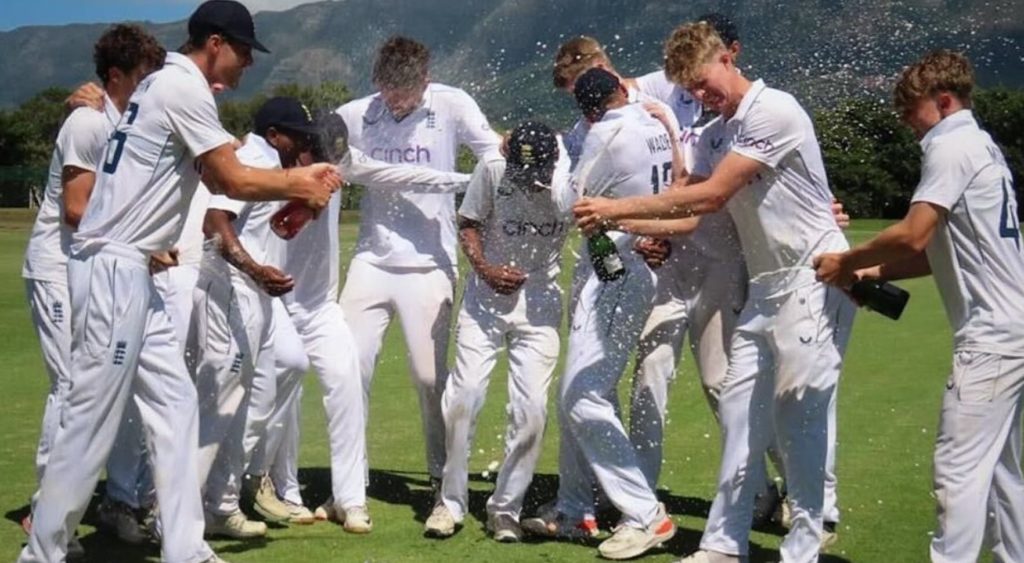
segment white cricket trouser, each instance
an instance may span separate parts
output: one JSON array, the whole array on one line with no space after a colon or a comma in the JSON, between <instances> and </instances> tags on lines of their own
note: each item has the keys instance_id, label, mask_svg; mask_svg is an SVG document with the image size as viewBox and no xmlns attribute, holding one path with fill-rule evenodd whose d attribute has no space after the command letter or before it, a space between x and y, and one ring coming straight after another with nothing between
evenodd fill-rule
<instances>
[{"instance_id":1,"label":"white cricket trouser","mask_svg":"<svg viewBox=\"0 0 1024 563\"><path fill-rule=\"evenodd\" d=\"M281 300L276 298L272 302L274 364L272 373L257 377L276 377L276 392L265 430L262 434L250 426L246 428L245 448L250 460L247 472L254 475L270 474L279 495L283 498L301 504L297 479L299 434L298 413L303 377L309 369L309 360L302 342ZM258 410L254 415L258 418L264 415L260 410L264 405L257 401L251 401L248 408ZM275 474L274 467L279 469Z\"/></svg>"},{"instance_id":2,"label":"white cricket trouser","mask_svg":"<svg viewBox=\"0 0 1024 563\"><path fill-rule=\"evenodd\" d=\"M698 259L672 262L669 270L659 270L655 303L642 331L637 350L629 423L629 433L642 468L652 490L657 484L663 459L662 446L669 387L675 378L676 368L682 357L683 339L688 336L704 392L713 414L718 418L718 397L728 369L728 346L746 295L747 275L743 261L717 261L698 255Z\"/></svg>"},{"instance_id":3,"label":"white cricket trouser","mask_svg":"<svg viewBox=\"0 0 1024 563\"><path fill-rule=\"evenodd\" d=\"M489 381L501 348L507 346L509 362L508 387L509 401L506 409L508 417L504 458L493 493L487 504L488 514L509 514L518 520L524 497L531 482L541 450L547 414L547 394L559 354L559 327L562 307L560 288L555 284L526 282L512 311L496 310L491 299L497 296L500 303L508 303L474 276L468 285L458 317L455 366L446 383L442 404L446 427L446 459L441 492L442 500L458 521L462 521L468 508L468 464L477 418L486 398Z\"/></svg>"},{"instance_id":4,"label":"white cricket trouser","mask_svg":"<svg viewBox=\"0 0 1024 563\"><path fill-rule=\"evenodd\" d=\"M729 370L720 398L722 437L722 460L716 493L700 548L743 557L747 554L754 498L763 486L763 480L754 476L763 475L766 451L774 439L782 456L793 524L780 547L783 562L817 562L823 524L824 487L828 445L828 413L838 380L855 310L853 303L839 290L811 280L801 279L799 289L767 296L753 284L732 341Z\"/></svg>"},{"instance_id":5,"label":"white cricket trouser","mask_svg":"<svg viewBox=\"0 0 1024 563\"><path fill-rule=\"evenodd\" d=\"M200 478L205 480L204 502L207 513L225 515L237 511L241 474L246 465L244 439L247 424L255 435L263 432L276 391L276 379L272 377L274 358L270 336L273 331L270 297L234 275L225 276L212 273L201 275L194 291L193 331L190 343L196 362L196 384L199 401ZM250 400L260 404L250 409Z\"/></svg>"},{"instance_id":6,"label":"white cricket trouser","mask_svg":"<svg viewBox=\"0 0 1024 563\"><path fill-rule=\"evenodd\" d=\"M134 403L129 402L127 406L112 450L106 466L107 478L105 494L109 498L137 509L151 506L155 501L155 491L152 479L152 474L146 451L141 417ZM175 328L175 335L184 355L193 308L192 296L199 274L198 265L186 264L167 269L152 276L154 287L164 302L165 308ZM185 356L187 367L193 368L189 358Z\"/></svg>"},{"instance_id":7,"label":"white cricket trouser","mask_svg":"<svg viewBox=\"0 0 1024 563\"><path fill-rule=\"evenodd\" d=\"M560 383L558 412L561 432L557 510L572 517L581 517L592 510L591 473L612 503L623 515L621 524L636 527L647 527L653 524L659 509L657 500L640 468L635 452L610 397L614 394L652 306L656 277L638 257L622 252L627 273L614 282L600 282L593 273L586 255L577 266L577 276L586 280L574 302L564 375Z\"/></svg>"},{"instance_id":8,"label":"white cricket trouser","mask_svg":"<svg viewBox=\"0 0 1024 563\"><path fill-rule=\"evenodd\" d=\"M309 311L285 299L285 304L308 356L309 362L319 378L324 395L323 403L325 410L331 459L332 493L336 508L343 510L366 504L365 472L365 427L366 419L363 409L363 390L359 368L359 358L354 337L341 306L336 302L328 301Z\"/></svg>"},{"instance_id":9,"label":"white cricket trouser","mask_svg":"<svg viewBox=\"0 0 1024 563\"><path fill-rule=\"evenodd\" d=\"M27 562L64 561L67 545L83 515L111 449L126 405L133 398L140 411L151 455L162 518L162 560L173 563L195 563L213 555L203 538L204 523L197 468L198 419L196 390L187 373L173 326L148 272L147 257L132 248L108 243L96 252L73 256L69 262L69 287L72 305L71 385L66 394L62 425L56 435L33 518L32 534L18 561Z\"/></svg>"},{"instance_id":10,"label":"white cricket trouser","mask_svg":"<svg viewBox=\"0 0 1024 563\"><path fill-rule=\"evenodd\" d=\"M954 354L953 370L944 395L934 457L934 489L937 502L938 526L931 543L931 561L938 563L956 563L977 560L987 534L996 563L1024 562L1024 476L1021 469L1021 414L1024 403L1024 358L969 351L959 351Z\"/></svg>"},{"instance_id":11,"label":"white cricket trouser","mask_svg":"<svg viewBox=\"0 0 1024 563\"><path fill-rule=\"evenodd\" d=\"M25 279L25 285L33 322L42 349L44 366L49 378L50 386L46 399L39 442L35 462L38 482L42 480L57 431L61 424L63 399L69 386L69 371L71 340L71 306L67 284L31 279ZM32 496L34 505L38 492Z\"/></svg>"},{"instance_id":12,"label":"white cricket trouser","mask_svg":"<svg viewBox=\"0 0 1024 563\"><path fill-rule=\"evenodd\" d=\"M445 460L445 431L441 403L447 371L447 351L454 295L455 273L438 268L416 269L399 269L379 267L357 258L352 260L340 301L351 326L360 328L355 334L364 391L364 411L369 415L369 395L375 367L385 331L397 312L405 339L411 377L418 390L422 422L425 438L428 471L433 478L441 478ZM368 461L363 468L368 473Z\"/></svg>"}]
</instances>

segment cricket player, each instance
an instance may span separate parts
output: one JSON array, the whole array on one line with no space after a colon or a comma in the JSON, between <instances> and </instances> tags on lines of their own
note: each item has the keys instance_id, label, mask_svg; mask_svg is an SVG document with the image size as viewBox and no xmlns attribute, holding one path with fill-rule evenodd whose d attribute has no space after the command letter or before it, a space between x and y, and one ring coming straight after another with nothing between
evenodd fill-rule
<instances>
[{"instance_id":1,"label":"cricket player","mask_svg":"<svg viewBox=\"0 0 1024 563\"><path fill-rule=\"evenodd\" d=\"M764 482L751 476L762 474L765 451L777 435L792 506L792 527L781 545L783 561L816 561L822 538L825 470L828 446L828 412L840 371L854 311L853 303L840 292L816 281L808 268L814 255L848 248L831 211L832 199L811 120L792 96L749 80L736 71L733 56L710 24L702 22L678 27L666 45L666 71L706 106L722 115L701 133L713 147L713 171L707 181L648 197L611 200L602 198L581 200L576 207L577 223L587 231L605 224L630 230L629 220L689 217L718 211L726 206L735 220L750 277L748 296L733 336L728 372L719 401L724 442L718 489L698 552L684 561L736 561L746 557L754 497ZM724 137L732 140L722 151Z\"/></svg>"},{"instance_id":2,"label":"cricket player","mask_svg":"<svg viewBox=\"0 0 1024 563\"><path fill-rule=\"evenodd\" d=\"M332 199L326 212L285 245L282 270L294 279L295 289L281 299L324 391L332 460L332 497L318 509L321 518L339 521L345 531L358 534L371 532L373 524L366 505L365 482L365 415L356 341L345 313L338 303L339 271L338 225L341 201L339 195ZM333 113L320 124L326 138L319 150L322 159L337 162L348 180L368 186L367 194L388 190L395 193L450 193L464 189L468 181L468 175L436 170L430 167L388 163L371 158L358 149L347 145L348 131L344 119ZM278 378L277 403L278 415L271 413L271 432L285 427L277 421L296 420L302 371L291 368L289 378ZM267 472L266 464L275 462L279 453L263 453L264 460L250 465L250 473ZM278 436L276 450L283 455L295 455L297 446L294 441L282 446ZM286 467L297 467L297 457L284 461ZM296 492L291 501L302 503Z\"/></svg>"},{"instance_id":3,"label":"cricket player","mask_svg":"<svg viewBox=\"0 0 1024 563\"><path fill-rule=\"evenodd\" d=\"M614 392L653 303L655 275L632 249L636 237L615 231L610 232L626 272L616 281L601 281L594 272L588 257L581 259L576 268L566 367L559 389L559 420L562 430L559 464L560 482L556 509L524 521L524 528L533 533L558 536L560 528L580 521L593 504L590 481L567 477L583 474L588 467L622 517L614 535L599 546L600 555L610 559L628 559L642 554L674 536L675 527L643 475L631 443L609 397ZM595 67L576 80L574 93L582 112L592 124L571 181L578 193L616 197L650 194L669 183L665 176L652 177L651 170L673 162L672 135L640 105L628 103L628 93L615 74Z\"/></svg>"},{"instance_id":4,"label":"cricket player","mask_svg":"<svg viewBox=\"0 0 1024 563\"><path fill-rule=\"evenodd\" d=\"M165 52L148 33L135 25L115 25L104 32L95 45L93 56L97 73L105 89L101 112L85 106L74 110L59 131L51 161L44 197L31 234L22 271L33 319L43 352L44 363L50 380L36 460L37 477L42 480L60 421L63 399L70 383L71 305L68 295L67 266L72 233L77 229L92 191L107 139L113 131L137 84L149 73L162 65ZM75 555L82 554L76 538L70 538ZM25 523L27 532L30 525L29 517Z\"/></svg>"},{"instance_id":5,"label":"cricket player","mask_svg":"<svg viewBox=\"0 0 1024 563\"><path fill-rule=\"evenodd\" d=\"M206 534L243 538L266 535L266 523L247 520L239 506L239 487L249 452L244 446L244 435L263 433L277 391L274 371L272 298L291 292L295 281L275 266L280 260L270 226L270 219L281 207L280 202L245 202L217 195L211 199L203 227L209 243L203 257L200 276L194 294L196 314L193 321L192 355L196 358L196 383L199 396L200 479L205 481ZM268 169L290 169L312 161L311 151L318 129L308 109L294 98L277 97L267 100L254 115L254 128L236 154L245 166Z\"/></svg>"},{"instance_id":6,"label":"cricket player","mask_svg":"<svg viewBox=\"0 0 1024 563\"><path fill-rule=\"evenodd\" d=\"M938 527L931 540L930 559L937 563L977 561L987 536L995 562L1024 561L1024 478L1021 467L1021 414L1024 403L1024 267L1013 177L999 146L979 126L971 110L974 76L971 64L962 54L938 49L904 70L893 92L897 111L920 140L923 152L921 178L904 219L882 231L878 236L844 253L825 254L815 259L818 278L842 288L859 279L891 280L933 275L953 330L953 365L942 403L934 457L934 497L937 503Z\"/></svg>"},{"instance_id":7,"label":"cricket player","mask_svg":"<svg viewBox=\"0 0 1024 563\"><path fill-rule=\"evenodd\" d=\"M567 176L569 164L567 154L559 158L559 143L553 131L543 123L527 121L514 128L509 137L507 159L496 153L478 163L458 214L460 243L473 269L464 293L456 330L456 361L445 387L442 403L447 433L447 454L440 500L425 524L426 535L445 538L454 534L468 512L468 464L476 420L486 396L489 379L500 349L507 346L510 366L508 378L508 427L504 459L493 493L487 503L487 528L497 542L521 541L520 512L540 454L547 413L547 393L557 361L560 343L558 331L562 315L562 291L558 283L562 247L571 226L568 214L559 208L552 186L556 164L562 169L559 176Z\"/></svg>"},{"instance_id":8,"label":"cricket player","mask_svg":"<svg viewBox=\"0 0 1024 563\"><path fill-rule=\"evenodd\" d=\"M440 401L447 372L446 357L456 273L456 234L454 196L450 193L439 194L373 190L371 186L362 201L358 241L340 300L348 321L360 329L356 334L367 414L370 386L385 331L396 313L400 320L408 352L410 375L417 388L425 437L428 471L435 484L440 484L444 464L445 433ZM430 53L425 45L404 36L389 38L378 51L373 70L373 82L380 92L342 105L338 112L348 126L350 144L372 158L394 164L414 164L445 172L455 170L458 145L467 145L478 158L498 149L499 140L475 102L464 90L430 82L428 71Z\"/></svg>"},{"instance_id":9,"label":"cricket player","mask_svg":"<svg viewBox=\"0 0 1024 563\"><path fill-rule=\"evenodd\" d=\"M323 165L292 170L290 174L242 167L233 153L232 138L220 125L210 89L211 81L236 87L244 69L252 63L251 48L266 50L256 39L251 14L240 4L231 0L212 0L199 6L189 20L189 39L182 54L169 53L163 68L140 82L106 148L91 199L71 245L68 279L72 308L71 385L65 394L63 422L56 434L34 514L32 534L18 561L61 561L66 557L68 542L84 511L112 446L126 402L135 400L145 422L162 522L162 559L173 562L220 561L202 539L203 523L197 467L197 397L163 304L155 293L148 268L148 255L169 250L178 237L202 167L222 192L238 199L301 199L319 209L341 183L334 167Z\"/></svg>"}]
</instances>

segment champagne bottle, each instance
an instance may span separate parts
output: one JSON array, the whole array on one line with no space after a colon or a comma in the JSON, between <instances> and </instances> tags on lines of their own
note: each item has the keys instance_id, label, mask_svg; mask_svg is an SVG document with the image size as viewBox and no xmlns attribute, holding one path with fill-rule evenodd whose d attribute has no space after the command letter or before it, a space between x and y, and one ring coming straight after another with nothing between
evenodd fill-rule
<instances>
[{"instance_id":1,"label":"champagne bottle","mask_svg":"<svg viewBox=\"0 0 1024 563\"><path fill-rule=\"evenodd\" d=\"M301 201L297 200L292 200L284 206L271 217L270 224L271 229L276 235L285 240L289 240L293 238L312 220L316 218L316 213Z\"/></svg>"},{"instance_id":2,"label":"champagne bottle","mask_svg":"<svg viewBox=\"0 0 1024 563\"><path fill-rule=\"evenodd\" d=\"M910 297L909 292L893 284L877 280L863 280L853 284L850 288L850 293L858 303L868 308L894 320L899 319Z\"/></svg>"},{"instance_id":3,"label":"champagne bottle","mask_svg":"<svg viewBox=\"0 0 1024 563\"><path fill-rule=\"evenodd\" d=\"M588 238L587 244L590 257L596 276L603 282L615 281L625 275L625 268L614 241L603 231Z\"/></svg>"}]
</instances>

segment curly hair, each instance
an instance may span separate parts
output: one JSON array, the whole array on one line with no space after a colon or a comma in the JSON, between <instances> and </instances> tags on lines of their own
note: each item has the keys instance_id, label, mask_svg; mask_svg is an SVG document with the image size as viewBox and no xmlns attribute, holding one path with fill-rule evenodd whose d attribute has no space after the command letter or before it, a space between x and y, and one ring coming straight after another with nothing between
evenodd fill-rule
<instances>
[{"instance_id":1,"label":"curly hair","mask_svg":"<svg viewBox=\"0 0 1024 563\"><path fill-rule=\"evenodd\" d=\"M559 89L566 89L585 71L601 63L611 68L610 60L601 45L595 38L588 36L578 36L562 44L556 54L553 70L553 85Z\"/></svg>"},{"instance_id":2,"label":"curly hair","mask_svg":"<svg viewBox=\"0 0 1024 563\"><path fill-rule=\"evenodd\" d=\"M727 49L725 44L713 25L705 21L681 25L674 30L666 42L665 47L665 72L670 80L685 87L689 87L696 81L698 72L701 66L711 61L715 55Z\"/></svg>"},{"instance_id":3,"label":"curly hair","mask_svg":"<svg viewBox=\"0 0 1024 563\"><path fill-rule=\"evenodd\" d=\"M418 86L427 80L430 57L429 49L423 44L413 39L402 36L392 36L383 43L378 50L377 56L372 69L372 81L379 88L391 88L400 89Z\"/></svg>"},{"instance_id":4,"label":"curly hair","mask_svg":"<svg viewBox=\"0 0 1024 563\"><path fill-rule=\"evenodd\" d=\"M116 68L127 74L142 66L147 69L156 69L162 67L166 54L165 49L159 45L155 38L138 25L132 24L116 24L107 29L95 44L93 56L97 74L103 83L108 82L111 69Z\"/></svg>"},{"instance_id":5,"label":"curly hair","mask_svg":"<svg viewBox=\"0 0 1024 563\"><path fill-rule=\"evenodd\" d=\"M893 102L897 110L901 112L911 108L918 100L944 92L952 94L958 98L965 107L971 107L971 96L974 85L974 73L971 63L964 54L945 49L929 52L918 62L904 69L894 89Z\"/></svg>"}]
</instances>

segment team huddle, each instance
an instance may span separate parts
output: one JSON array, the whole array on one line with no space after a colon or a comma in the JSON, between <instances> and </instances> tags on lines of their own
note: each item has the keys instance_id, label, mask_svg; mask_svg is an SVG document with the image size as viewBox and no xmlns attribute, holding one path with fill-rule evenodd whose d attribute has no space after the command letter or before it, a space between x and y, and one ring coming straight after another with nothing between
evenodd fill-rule
<instances>
[{"instance_id":1,"label":"team huddle","mask_svg":"<svg viewBox=\"0 0 1024 563\"><path fill-rule=\"evenodd\" d=\"M371 533L374 523L367 508L369 391L386 329L397 316L418 395L429 476L436 500L423 532L437 539L457 534L469 510L468 463L479 414L501 349L509 357L506 452L486 508L488 533L499 542L518 542L525 536L592 540L599 537L598 511L621 515L597 553L610 560L637 558L675 536L676 525L657 496L669 388L688 340L705 395L723 436L717 490L698 551L681 560L690 563L745 562L751 526L775 518L789 529L779 551L785 562L811 562L837 539L836 392L856 307L848 289L856 282L934 275L954 330L954 367L945 394L933 465L939 524L930 544L933 562L973 562L989 537L997 561L1024 561L1024 478L1020 464L1024 355L1024 269L1013 181L1001 152L970 113L973 70L962 54L937 50L904 70L895 88L895 106L924 148L922 175L906 218L852 250L841 232L849 220L832 196L811 118L794 97L739 72L741 45L734 24L717 13L678 26L665 42L664 69L636 78L621 77L596 39L578 36L561 45L554 62L554 86L574 97L580 115L564 135L539 121L526 121L499 136L467 92L430 81L428 47L398 35L379 46L371 75L377 92L316 116L295 98L272 97L253 115L253 130L238 141L221 126L213 94L237 86L260 44L249 11L233 0L208 0L194 11L182 49L169 53L137 25L114 25L98 40L93 55L103 88L82 87L56 140L45 195L30 241L22 274L50 381L36 463L40 483L23 526L29 535L19 562L53 562L83 555L75 533L103 470L108 478L99 523L127 543L159 542L166 562L218 562L203 537L256 538L267 534L266 522L305 524L331 519L353 534ZM302 380L311 367L319 379L329 440L331 497L314 511L306 507L297 478ZM563 308L569 310L565 362L554 389L559 438L558 495L529 515L521 512L543 445L550 389L562 347ZM345 182L364 186L357 243L344 281L339 278L340 190ZM563 246L574 226L584 233L567 305L559 281ZM628 420L621 418L617 387L635 356ZM457 248L472 267L456 312ZM472 175L455 171L460 145L477 156ZM454 312L454 365L447 361Z\"/></svg>"}]
</instances>

